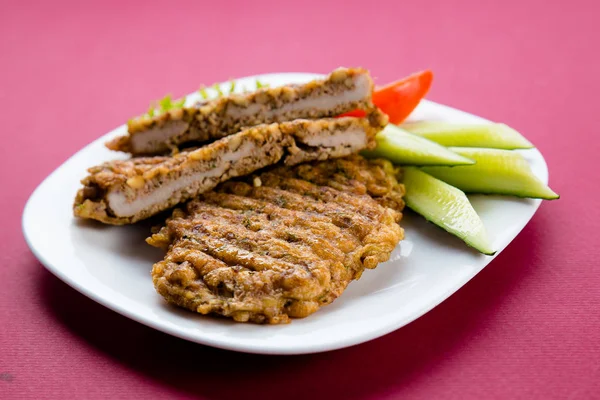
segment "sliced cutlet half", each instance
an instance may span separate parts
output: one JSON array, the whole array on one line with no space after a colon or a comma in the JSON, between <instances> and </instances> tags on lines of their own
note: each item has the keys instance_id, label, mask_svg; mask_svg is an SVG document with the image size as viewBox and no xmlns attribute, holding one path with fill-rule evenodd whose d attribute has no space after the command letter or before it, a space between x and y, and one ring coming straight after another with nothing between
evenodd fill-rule
<instances>
[{"instance_id":1,"label":"sliced cutlet half","mask_svg":"<svg viewBox=\"0 0 600 400\"><path fill-rule=\"evenodd\" d=\"M111 161L89 169L90 175L82 180L83 188L78 191L74 205L74 214L78 217L92 219L111 224L129 224L149 217L211 189L218 184L234 177L246 175L259 169L280 162L291 165L307 161L347 156L374 145L374 136L382 128L371 126L375 117L369 118L354 118L350 117L314 120L298 120L277 124L261 125L246 129L193 151L182 152L170 157L143 157ZM385 122L385 116L381 116L381 123Z\"/></svg>"},{"instance_id":2,"label":"sliced cutlet half","mask_svg":"<svg viewBox=\"0 0 600 400\"><path fill-rule=\"evenodd\" d=\"M273 324L290 322L290 317L306 317L339 297L351 281L360 277L366 267L370 269L389 259L391 253L403 236L403 231L399 224L403 202L404 187L395 180L396 171L389 161L370 160L354 155L350 157L288 167L281 167L236 181L229 181L189 202L184 209L176 209L163 227L146 241L153 246L168 249L165 258L154 265L152 275L155 288L168 302L202 314L215 314L232 318L236 321Z\"/></svg>"},{"instance_id":3,"label":"sliced cutlet half","mask_svg":"<svg viewBox=\"0 0 600 400\"><path fill-rule=\"evenodd\" d=\"M366 70L355 68L338 68L323 80L317 80L304 84L260 89L254 92L243 94L235 94L209 101L202 102L190 107L173 109L153 117L145 116L134 119L128 123L128 134L106 143L108 148L140 155L164 154L171 149L190 142L206 142L239 132L243 128L268 123L291 121L295 119L313 119L331 117L356 109L372 110L371 98L373 83Z\"/></svg>"}]
</instances>

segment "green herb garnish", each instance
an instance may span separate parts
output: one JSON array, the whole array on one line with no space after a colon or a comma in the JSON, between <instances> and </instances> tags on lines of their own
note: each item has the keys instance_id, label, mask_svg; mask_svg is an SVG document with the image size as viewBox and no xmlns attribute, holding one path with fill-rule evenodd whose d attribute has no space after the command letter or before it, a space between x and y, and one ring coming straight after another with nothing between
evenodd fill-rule
<instances>
[{"instance_id":1,"label":"green herb garnish","mask_svg":"<svg viewBox=\"0 0 600 400\"><path fill-rule=\"evenodd\" d=\"M152 103L149 107L149 108L146 114L150 117L153 117L155 113L155 103Z\"/></svg>"},{"instance_id":2,"label":"green herb garnish","mask_svg":"<svg viewBox=\"0 0 600 400\"><path fill-rule=\"evenodd\" d=\"M172 109L181 108L185 106L186 96L178 100L173 100L171 95L167 95L159 101L151 103L148 111L143 115L151 118L168 111ZM210 87L217 92L217 98L225 95L219 83L215 83ZM198 92L204 100L209 99L209 95L205 86L201 85ZM227 94L233 94L236 88L236 82L231 79ZM267 88L271 85L264 83L257 79L255 82L256 86L256 89ZM247 89L242 86L242 92L246 94Z\"/></svg>"},{"instance_id":3,"label":"green herb garnish","mask_svg":"<svg viewBox=\"0 0 600 400\"><path fill-rule=\"evenodd\" d=\"M201 96L204 100L208 99L208 94L204 85L202 85L198 91Z\"/></svg>"},{"instance_id":4,"label":"green herb garnish","mask_svg":"<svg viewBox=\"0 0 600 400\"><path fill-rule=\"evenodd\" d=\"M173 102L174 109L175 108L182 108L184 106L186 99L186 97L184 97L179 100Z\"/></svg>"},{"instance_id":5,"label":"green herb garnish","mask_svg":"<svg viewBox=\"0 0 600 400\"><path fill-rule=\"evenodd\" d=\"M266 84L264 84L257 79L255 82L256 84L256 89L267 88L271 85L264 83Z\"/></svg>"},{"instance_id":6,"label":"green herb garnish","mask_svg":"<svg viewBox=\"0 0 600 400\"><path fill-rule=\"evenodd\" d=\"M147 116L151 118L155 116L176 108L181 108L185 105L186 97L184 97L178 100L172 100L171 95L168 95L161 99L162 100L152 102L144 116Z\"/></svg>"},{"instance_id":7,"label":"green herb garnish","mask_svg":"<svg viewBox=\"0 0 600 400\"><path fill-rule=\"evenodd\" d=\"M171 98L171 95L167 95L159 101L160 110L163 111L167 111L175 107L174 106L174 105Z\"/></svg>"},{"instance_id":8,"label":"green herb garnish","mask_svg":"<svg viewBox=\"0 0 600 400\"><path fill-rule=\"evenodd\" d=\"M217 83L216 83L211 87L217 92L219 98L223 96L223 92L219 84Z\"/></svg>"}]
</instances>

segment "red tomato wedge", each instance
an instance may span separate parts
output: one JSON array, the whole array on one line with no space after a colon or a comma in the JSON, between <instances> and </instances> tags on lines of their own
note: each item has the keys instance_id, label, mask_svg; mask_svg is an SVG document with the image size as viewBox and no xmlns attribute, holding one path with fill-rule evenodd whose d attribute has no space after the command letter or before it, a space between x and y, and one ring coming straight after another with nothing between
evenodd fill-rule
<instances>
[{"instance_id":1,"label":"red tomato wedge","mask_svg":"<svg viewBox=\"0 0 600 400\"><path fill-rule=\"evenodd\" d=\"M417 106L430 89L433 78L433 73L429 70L425 70L413 74L400 80L391 83L382 87L376 88L373 93L373 103L389 116L389 123L398 124L404 121ZM356 110L348 113L342 115L347 116L361 117L365 116L365 112L361 110Z\"/></svg>"}]
</instances>

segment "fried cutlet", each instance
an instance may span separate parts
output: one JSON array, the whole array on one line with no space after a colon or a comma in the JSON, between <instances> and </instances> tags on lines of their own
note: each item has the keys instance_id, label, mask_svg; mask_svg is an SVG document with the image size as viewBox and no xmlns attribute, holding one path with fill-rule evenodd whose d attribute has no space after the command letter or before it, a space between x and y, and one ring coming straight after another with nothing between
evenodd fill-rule
<instances>
[{"instance_id":1,"label":"fried cutlet","mask_svg":"<svg viewBox=\"0 0 600 400\"><path fill-rule=\"evenodd\" d=\"M151 117L146 115L132 120L128 123L128 133L107 143L107 147L113 150L128 152L134 155L158 155L167 153L173 148L189 142L205 142L221 138L238 132L244 128L261 124L289 121L296 119L313 119L331 117L356 109L372 110L373 106L371 102L373 83L367 71L359 68L339 68L322 80L317 80L304 84L260 89L254 92L241 94L233 94L213 100L201 102L191 107L177 108Z\"/></svg>"},{"instance_id":2,"label":"fried cutlet","mask_svg":"<svg viewBox=\"0 0 600 400\"><path fill-rule=\"evenodd\" d=\"M147 218L213 188L218 184L234 177L242 176L281 161L288 166L304 162L346 156L375 145L374 136L387 123L387 117L376 109L368 118L347 117L315 120L300 120L253 127L229 136L193 151L185 151L170 157L143 157L111 161L90 169L90 175L82 180L83 188L78 191L74 204L74 214L78 217L92 219L111 224L128 224Z\"/></svg>"},{"instance_id":3,"label":"fried cutlet","mask_svg":"<svg viewBox=\"0 0 600 400\"><path fill-rule=\"evenodd\" d=\"M339 297L351 281L360 277L365 268L372 269L389 258L391 252L404 236L400 224L404 187L395 180L396 171L390 162L382 160L367 160L357 155L350 157L289 167L278 167L250 177L227 182L189 202L184 208L175 210L164 227L146 240L151 245L167 249L165 259L154 265L152 275L155 288L168 302L202 314L215 314L232 318L236 321L274 324L290 322L290 318L306 317Z\"/></svg>"}]
</instances>

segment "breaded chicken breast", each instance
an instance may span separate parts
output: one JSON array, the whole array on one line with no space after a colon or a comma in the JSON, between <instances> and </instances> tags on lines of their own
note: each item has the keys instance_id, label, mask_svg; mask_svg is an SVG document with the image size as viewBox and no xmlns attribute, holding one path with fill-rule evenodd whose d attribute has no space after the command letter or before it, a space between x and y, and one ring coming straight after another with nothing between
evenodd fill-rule
<instances>
[{"instance_id":1,"label":"breaded chicken breast","mask_svg":"<svg viewBox=\"0 0 600 400\"><path fill-rule=\"evenodd\" d=\"M350 157L289 167L280 167L239 180L227 182L189 202L183 209L177 209L162 228L146 241L151 245L167 249L165 259L154 265L152 275L155 288L168 302L202 314L214 314L232 318L236 321L274 324L290 322L290 318L306 317L339 297L351 281L359 278L365 269L372 269L389 258L391 252L404 236L400 223L404 189L394 178L397 172L387 160L369 160L356 155Z\"/></svg>"},{"instance_id":2,"label":"breaded chicken breast","mask_svg":"<svg viewBox=\"0 0 600 400\"><path fill-rule=\"evenodd\" d=\"M374 107L371 102L373 83L367 71L359 68L339 68L322 80L316 80L305 84L259 89L251 93L236 94L198 103L191 107L176 108L152 117L146 115L132 120L128 124L128 133L107 143L107 147L113 150L128 152L134 155L158 155L167 153L173 148L192 142L207 142L236 133L245 128L261 124L289 121L296 119L313 119L331 117L357 109L370 110Z\"/></svg>"},{"instance_id":3,"label":"breaded chicken breast","mask_svg":"<svg viewBox=\"0 0 600 400\"><path fill-rule=\"evenodd\" d=\"M300 120L256 126L226 137L193 151L185 151L170 157L138 157L127 160L110 161L89 170L90 175L82 180L83 188L78 191L74 204L74 215L81 218L93 219L110 224L129 224L154 215L213 188L218 184L232 178L249 174L261 168L281 162L287 165L294 165L302 162L347 156L375 145L374 136L387 122L386 116L377 111L366 118L355 118L351 117L311 120Z\"/></svg>"}]
</instances>

